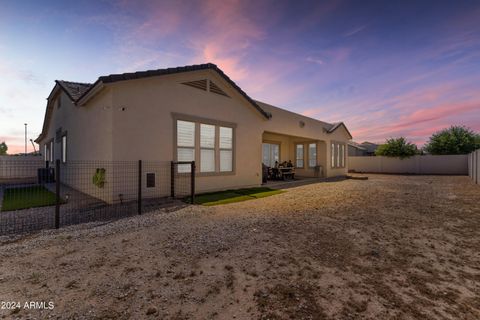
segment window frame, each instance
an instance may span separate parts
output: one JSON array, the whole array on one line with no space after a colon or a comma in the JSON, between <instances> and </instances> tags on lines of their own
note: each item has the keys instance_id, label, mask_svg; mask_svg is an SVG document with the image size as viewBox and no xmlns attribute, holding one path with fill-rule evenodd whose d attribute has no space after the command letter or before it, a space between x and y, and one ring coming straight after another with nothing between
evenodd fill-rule
<instances>
[{"instance_id":1,"label":"window frame","mask_svg":"<svg viewBox=\"0 0 480 320\"><path fill-rule=\"evenodd\" d=\"M305 168L305 148L304 143L296 143L295 146L295 168L301 169ZM302 159L298 158L298 154L297 151L299 146L303 147L302 148ZM302 160L302 166L298 166L298 161L299 159Z\"/></svg>"},{"instance_id":2,"label":"window frame","mask_svg":"<svg viewBox=\"0 0 480 320\"><path fill-rule=\"evenodd\" d=\"M196 161L197 153L196 149L198 136L197 131L197 124L193 121L185 120L181 119L177 119L176 121L175 119L175 127L174 131L175 139L175 144L174 146L175 150L174 152L176 161L180 161L178 159L179 153L179 149L183 149L192 150L193 152L193 162L194 160L197 164L198 162ZM179 121L191 123L193 123L193 146L183 146L178 145L178 123ZM191 168L189 165L185 164L178 164L177 167L177 173L182 174L190 174L191 172ZM178 170L181 168L186 168L183 170Z\"/></svg>"},{"instance_id":3,"label":"window frame","mask_svg":"<svg viewBox=\"0 0 480 320\"><path fill-rule=\"evenodd\" d=\"M194 157L197 170L195 171L196 176L213 176L236 175L236 130L237 124L235 123L212 119L172 112L173 125L174 129L173 146L174 161L178 161L177 144L178 139L177 134L177 121L186 121L195 123L195 132ZM215 125L215 171L211 172L200 172L201 164L200 130L200 124L211 125ZM226 127L232 129L232 149L220 148L220 127ZM232 171L220 171L220 150L231 150L232 154ZM180 172L176 171L180 174L190 174L190 172Z\"/></svg>"},{"instance_id":4,"label":"window frame","mask_svg":"<svg viewBox=\"0 0 480 320\"><path fill-rule=\"evenodd\" d=\"M222 126L217 126L218 134L218 155L219 159L218 164L218 172L223 173L228 173L233 171L234 151L233 152L234 146L234 130L232 127ZM232 136L231 139L231 147L229 148L225 148L220 146L220 141L221 137L220 132L221 132L221 128L226 128L231 129ZM222 151L230 151L232 160L231 166L231 170L227 171L222 171L221 164L221 155Z\"/></svg>"},{"instance_id":5,"label":"window frame","mask_svg":"<svg viewBox=\"0 0 480 320\"><path fill-rule=\"evenodd\" d=\"M317 143L315 142L313 143L308 143L308 167L310 168L314 168L318 165L317 160ZM314 159L311 158L312 155L310 153L310 146L314 145L315 147L314 156L315 154ZM313 160L315 161L315 164L312 166L310 162Z\"/></svg>"},{"instance_id":6,"label":"window frame","mask_svg":"<svg viewBox=\"0 0 480 320\"><path fill-rule=\"evenodd\" d=\"M346 144L342 142L331 141L331 168L340 169L345 168L346 166Z\"/></svg>"},{"instance_id":7,"label":"window frame","mask_svg":"<svg viewBox=\"0 0 480 320\"><path fill-rule=\"evenodd\" d=\"M61 149L61 163L65 164L66 163L67 163L68 156L67 151L68 153L68 141L67 132L64 132L61 137L60 143ZM64 138L65 140L65 146L64 143Z\"/></svg>"},{"instance_id":8,"label":"window frame","mask_svg":"<svg viewBox=\"0 0 480 320\"><path fill-rule=\"evenodd\" d=\"M217 126L210 124L202 123L198 123L199 129L199 137L200 135L199 144L199 164L198 168L200 173L209 173L216 172L217 164L216 154L217 138L218 134L217 133ZM202 125L207 126L213 126L214 135L213 140L213 147L202 147L201 136L202 138ZM214 152L213 161L214 161L213 166L213 171L202 171L202 150L207 150L212 151Z\"/></svg>"}]
</instances>

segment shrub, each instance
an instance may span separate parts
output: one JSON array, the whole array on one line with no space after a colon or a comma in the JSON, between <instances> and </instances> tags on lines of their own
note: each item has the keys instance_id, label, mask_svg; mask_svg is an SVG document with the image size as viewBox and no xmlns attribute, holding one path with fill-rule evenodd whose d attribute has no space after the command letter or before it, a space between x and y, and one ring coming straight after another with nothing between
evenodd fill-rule
<instances>
[{"instance_id":1,"label":"shrub","mask_svg":"<svg viewBox=\"0 0 480 320\"><path fill-rule=\"evenodd\" d=\"M387 139L386 143L379 146L375 152L376 155L381 156L394 157L407 158L413 156L418 153L418 149L417 149L416 145L406 141L404 137L396 138Z\"/></svg>"}]
</instances>

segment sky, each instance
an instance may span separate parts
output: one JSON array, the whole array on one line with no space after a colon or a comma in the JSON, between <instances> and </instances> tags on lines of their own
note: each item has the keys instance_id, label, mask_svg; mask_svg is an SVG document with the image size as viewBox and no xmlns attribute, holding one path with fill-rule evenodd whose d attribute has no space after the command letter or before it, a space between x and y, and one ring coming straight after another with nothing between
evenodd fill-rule
<instances>
[{"instance_id":1,"label":"sky","mask_svg":"<svg viewBox=\"0 0 480 320\"><path fill-rule=\"evenodd\" d=\"M216 64L252 98L328 122L344 121L356 141L384 142L388 138L402 136L421 147L432 133L452 125L464 125L480 132L480 1L455 0L449 1L277 1L261 0L150 1L138 0L54 1L0 0L0 141L6 141L10 153L24 152L24 123L28 123L28 139L35 139L41 131L48 96L56 79L93 83L101 75L211 62Z\"/></svg>"}]
</instances>

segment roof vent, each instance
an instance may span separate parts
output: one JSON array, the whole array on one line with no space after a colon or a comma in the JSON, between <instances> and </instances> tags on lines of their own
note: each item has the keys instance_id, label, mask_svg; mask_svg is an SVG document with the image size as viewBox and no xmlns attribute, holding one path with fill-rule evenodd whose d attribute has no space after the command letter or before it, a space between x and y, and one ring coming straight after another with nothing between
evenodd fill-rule
<instances>
[{"instance_id":1,"label":"roof vent","mask_svg":"<svg viewBox=\"0 0 480 320\"><path fill-rule=\"evenodd\" d=\"M201 80L197 80L197 81L186 82L182 83L182 84L196 88L202 90L207 91L207 80L205 79Z\"/></svg>"},{"instance_id":2,"label":"roof vent","mask_svg":"<svg viewBox=\"0 0 480 320\"><path fill-rule=\"evenodd\" d=\"M305 122L303 121L299 121L299 124L300 128L306 127L305 126Z\"/></svg>"},{"instance_id":3,"label":"roof vent","mask_svg":"<svg viewBox=\"0 0 480 320\"><path fill-rule=\"evenodd\" d=\"M229 97L225 92L214 83L211 80L210 83L210 92L211 92L222 95L228 97Z\"/></svg>"}]
</instances>

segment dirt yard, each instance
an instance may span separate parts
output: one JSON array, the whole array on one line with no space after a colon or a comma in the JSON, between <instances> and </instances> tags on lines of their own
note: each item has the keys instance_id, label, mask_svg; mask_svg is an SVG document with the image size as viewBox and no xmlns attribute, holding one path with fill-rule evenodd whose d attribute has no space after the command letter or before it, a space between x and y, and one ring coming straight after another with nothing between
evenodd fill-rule
<instances>
[{"instance_id":1,"label":"dirt yard","mask_svg":"<svg viewBox=\"0 0 480 320\"><path fill-rule=\"evenodd\" d=\"M0 310L0 318L119 319L480 319L480 186L472 184L467 177L405 176L369 175L369 180L348 180L302 186L268 198L214 207L188 207L176 212L158 212L102 225L79 225L58 231L49 231L16 239L4 239L0 247L0 300L20 302L21 309ZM54 303L53 311L24 309L24 302Z\"/></svg>"}]
</instances>

